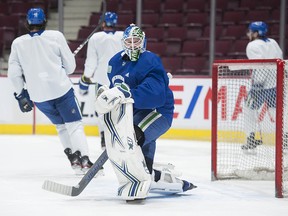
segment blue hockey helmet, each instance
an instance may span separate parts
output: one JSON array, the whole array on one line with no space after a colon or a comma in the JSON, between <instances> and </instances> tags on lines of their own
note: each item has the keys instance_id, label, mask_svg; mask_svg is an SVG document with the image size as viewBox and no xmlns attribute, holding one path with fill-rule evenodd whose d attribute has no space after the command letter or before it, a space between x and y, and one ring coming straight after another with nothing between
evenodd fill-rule
<instances>
[{"instance_id":1,"label":"blue hockey helmet","mask_svg":"<svg viewBox=\"0 0 288 216\"><path fill-rule=\"evenodd\" d=\"M26 19L29 25L39 25L43 24L46 20L46 19L43 9L39 8L32 8L28 11Z\"/></svg>"},{"instance_id":2,"label":"blue hockey helmet","mask_svg":"<svg viewBox=\"0 0 288 216\"><path fill-rule=\"evenodd\" d=\"M134 24L130 24L130 26L126 28L123 34L122 43L123 48L125 52L129 57L131 61L137 61L139 58L140 54L146 50L146 41L145 34L139 27Z\"/></svg>"},{"instance_id":3,"label":"blue hockey helmet","mask_svg":"<svg viewBox=\"0 0 288 216\"><path fill-rule=\"evenodd\" d=\"M104 16L104 21L106 24L106 26L113 27L117 24L118 17L116 13L112 12L106 12Z\"/></svg>"},{"instance_id":4,"label":"blue hockey helmet","mask_svg":"<svg viewBox=\"0 0 288 216\"><path fill-rule=\"evenodd\" d=\"M259 36L266 36L267 30L268 32L268 27L266 23L261 21L258 21L250 23L249 27L247 28L253 32L258 32Z\"/></svg>"}]
</instances>

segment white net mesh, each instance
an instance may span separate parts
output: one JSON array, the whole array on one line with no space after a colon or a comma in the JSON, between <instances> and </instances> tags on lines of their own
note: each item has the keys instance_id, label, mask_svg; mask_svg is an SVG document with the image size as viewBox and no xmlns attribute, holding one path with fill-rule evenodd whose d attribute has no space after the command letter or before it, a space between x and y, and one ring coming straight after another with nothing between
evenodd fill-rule
<instances>
[{"instance_id":1,"label":"white net mesh","mask_svg":"<svg viewBox=\"0 0 288 216\"><path fill-rule=\"evenodd\" d=\"M213 101L213 107L217 109L217 140L214 144L217 152L217 179L239 179L262 180L275 180L276 154L276 126L277 122L275 113L283 111L282 139L280 144L281 151L282 191L284 195L288 196L288 145L287 108L288 104L287 89L287 76L284 76L283 83L283 92L277 92L277 77L279 73L279 67L277 67L276 61L267 62L239 61L230 61L217 63L217 88L218 92L217 99ZM280 93L283 95L283 106L278 106L276 100Z\"/></svg>"}]
</instances>

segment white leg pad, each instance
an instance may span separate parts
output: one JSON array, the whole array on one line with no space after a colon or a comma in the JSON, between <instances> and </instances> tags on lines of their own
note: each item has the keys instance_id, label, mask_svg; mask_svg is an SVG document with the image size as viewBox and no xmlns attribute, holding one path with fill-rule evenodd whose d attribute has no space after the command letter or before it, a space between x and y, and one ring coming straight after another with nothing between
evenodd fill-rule
<instances>
[{"instance_id":1,"label":"white leg pad","mask_svg":"<svg viewBox=\"0 0 288 216\"><path fill-rule=\"evenodd\" d=\"M133 122L133 113L132 100L125 104L121 104L104 116L104 120L105 124L104 131L107 153L116 174L119 183L118 194L121 198L127 200L142 199L147 197L151 182L151 176L147 167L141 148L137 145Z\"/></svg>"}]
</instances>

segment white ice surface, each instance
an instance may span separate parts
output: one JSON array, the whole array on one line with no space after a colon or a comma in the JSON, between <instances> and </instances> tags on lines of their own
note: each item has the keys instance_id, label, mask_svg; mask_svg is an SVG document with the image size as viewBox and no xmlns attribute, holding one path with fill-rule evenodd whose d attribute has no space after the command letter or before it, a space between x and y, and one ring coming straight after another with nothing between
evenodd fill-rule
<instances>
[{"instance_id":1,"label":"white ice surface","mask_svg":"<svg viewBox=\"0 0 288 216\"><path fill-rule=\"evenodd\" d=\"M274 181L240 181L232 180L211 182L211 176L210 143L206 142L159 139L157 146L156 161L173 163L183 174L182 178L192 182L199 187L177 196L152 195L142 204L127 204L116 196L117 186L117 181L109 161L104 165L105 176L93 179L83 192L78 197L70 197L46 191L41 188L46 179L73 186L77 184L81 178L74 175L57 136L0 135L0 147L1 151L0 162L0 216L103 216L107 215L120 216L156 216L160 215L169 216L258 216L288 216L288 198L280 199L274 197ZM96 160L101 151L99 137L88 137L91 156L92 161Z\"/></svg>"}]
</instances>

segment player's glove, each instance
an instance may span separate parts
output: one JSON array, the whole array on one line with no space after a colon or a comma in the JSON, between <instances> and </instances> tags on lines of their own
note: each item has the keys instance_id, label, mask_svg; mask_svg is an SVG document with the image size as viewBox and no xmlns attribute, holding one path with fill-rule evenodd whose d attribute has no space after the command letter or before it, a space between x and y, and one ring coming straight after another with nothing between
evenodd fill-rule
<instances>
[{"instance_id":1,"label":"player's glove","mask_svg":"<svg viewBox=\"0 0 288 216\"><path fill-rule=\"evenodd\" d=\"M18 102L20 109L23 112L30 112L33 108L33 103L30 99L30 97L27 90L25 89L23 89L21 93L18 96L15 92L14 95L15 97Z\"/></svg>"},{"instance_id":2,"label":"player's glove","mask_svg":"<svg viewBox=\"0 0 288 216\"><path fill-rule=\"evenodd\" d=\"M131 96L130 89L128 85L124 83L117 85L110 89L106 86L102 86L98 89L97 94L97 96L95 104L95 109L98 114L104 114L109 112L113 109L119 104L124 102L126 99L131 98Z\"/></svg>"},{"instance_id":3,"label":"player's glove","mask_svg":"<svg viewBox=\"0 0 288 216\"><path fill-rule=\"evenodd\" d=\"M92 83L91 79L86 77L83 75L82 75L79 81L79 85L80 91L79 91L81 95L85 95L88 94L89 85Z\"/></svg>"}]
</instances>

